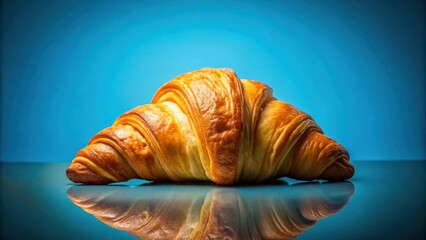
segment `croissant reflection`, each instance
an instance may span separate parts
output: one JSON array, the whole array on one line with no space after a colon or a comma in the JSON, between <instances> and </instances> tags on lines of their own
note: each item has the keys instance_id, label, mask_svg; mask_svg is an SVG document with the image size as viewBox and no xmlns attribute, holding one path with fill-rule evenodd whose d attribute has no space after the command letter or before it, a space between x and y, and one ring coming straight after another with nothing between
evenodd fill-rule
<instances>
[{"instance_id":1,"label":"croissant reflection","mask_svg":"<svg viewBox=\"0 0 426 240\"><path fill-rule=\"evenodd\" d=\"M284 181L272 184L259 186L241 186L237 188L219 187L208 185L183 185L149 184L136 187L114 186L74 186L68 189L68 196L72 202L104 223L114 228L125 231L142 239L291 239L301 234L310 228L319 220L336 213L344 207L352 195L354 190L353 184L349 182L333 183L314 183L293 185L289 186Z\"/></svg>"}]
</instances>

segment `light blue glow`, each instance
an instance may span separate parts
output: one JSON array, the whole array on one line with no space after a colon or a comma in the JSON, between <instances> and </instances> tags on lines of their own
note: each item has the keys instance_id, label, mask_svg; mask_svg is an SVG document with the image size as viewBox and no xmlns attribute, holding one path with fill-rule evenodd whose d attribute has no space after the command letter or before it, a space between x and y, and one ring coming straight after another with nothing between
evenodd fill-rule
<instances>
[{"instance_id":1,"label":"light blue glow","mask_svg":"<svg viewBox=\"0 0 426 240\"><path fill-rule=\"evenodd\" d=\"M122 113L138 105L149 103L157 88L178 74L208 66L233 68L240 77L258 80L269 84L278 98L294 105L313 116L327 135L339 141L348 148L353 160L426 159L425 72L425 7L423 1L369 1L365 2L328 0L324 1L73 1L27 1L3 0L2 4L1 81L1 161L70 161L95 133L108 126Z\"/></svg>"}]
</instances>

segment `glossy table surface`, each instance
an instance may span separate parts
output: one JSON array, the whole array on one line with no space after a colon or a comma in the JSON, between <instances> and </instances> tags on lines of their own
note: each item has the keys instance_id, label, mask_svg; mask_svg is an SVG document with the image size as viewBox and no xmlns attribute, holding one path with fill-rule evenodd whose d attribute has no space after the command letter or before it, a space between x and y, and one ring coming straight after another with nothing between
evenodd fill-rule
<instances>
[{"instance_id":1,"label":"glossy table surface","mask_svg":"<svg viewBox=\"0 0 426 240\"><path fill-rule=\"evenodd\" d=\"M198 238L223 239L227 236L236 239L286 239L295 237L299 239L426 239L426 161L355 161L356 173L353 179L347 182L338 183L316 182L301 182L286 178L259 185L245 185L230 187L222 187L204 183L180 184L155 184L140 180L106 186L85 186L72 184L66 177L64 172L69 163L1 163L1 191L1 239L137 239L143 237L147 239L162 239L179 238L186 239L190 236Z\"/></svg>"}]
</instances>

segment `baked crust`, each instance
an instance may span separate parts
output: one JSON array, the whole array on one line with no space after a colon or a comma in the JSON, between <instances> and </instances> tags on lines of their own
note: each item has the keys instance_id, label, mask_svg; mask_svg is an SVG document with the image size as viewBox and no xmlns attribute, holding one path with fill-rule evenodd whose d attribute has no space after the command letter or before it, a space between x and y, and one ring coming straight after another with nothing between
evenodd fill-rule
<instances>
[{"instance_id":1,"label":"baked crust","mask_svg":"<svg viewBox=\"0 0 426 240\"><path fill-rule=\"evenodd\" d=\"M151 104L139 106L127 112L118 118L112 126L103 130L93 137L88 146L79 151L67 172L69 179L78 183L102 184L138 178L155 181L211 181L218 184L227 185L243 182L257 182L286 176L302 180L324 179L334 181L340 181L353 177L354 169L349 160L349 154L343 146L326 136L310 116L291 105L273 97L271 88L262 83L250 80L240 80L231 69L220 69L206 68L200 70L180 75L161 87L154 96Z\"/></svg>"}]
</instances>

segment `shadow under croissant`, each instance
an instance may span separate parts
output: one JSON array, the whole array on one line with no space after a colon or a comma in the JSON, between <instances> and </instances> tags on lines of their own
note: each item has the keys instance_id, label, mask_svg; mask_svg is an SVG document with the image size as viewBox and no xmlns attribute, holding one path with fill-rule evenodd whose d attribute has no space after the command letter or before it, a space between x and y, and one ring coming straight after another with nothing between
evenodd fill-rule
<instances>
[{"instance_id":1,"label":"shadow under croissant","mask_svg":"<svg viewBox=\"0 0 426 240\"><path fill-rule=\"evenodd\" d=\"M72 186L67 193L72 202L111 227L125 231L143 239L290 239L298 236L310 228L319 220L336 213L344 207L354 192L354 187L351 182L329 183L309 183L289 185L285 182L276 181L266 185L250 185L235 187L221 187L209 185L146 184L135 187L121 186Z\"/></svg>"}]
</instances>

